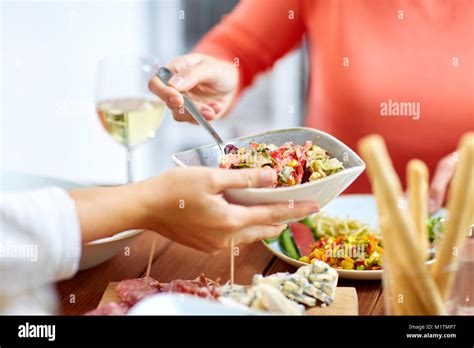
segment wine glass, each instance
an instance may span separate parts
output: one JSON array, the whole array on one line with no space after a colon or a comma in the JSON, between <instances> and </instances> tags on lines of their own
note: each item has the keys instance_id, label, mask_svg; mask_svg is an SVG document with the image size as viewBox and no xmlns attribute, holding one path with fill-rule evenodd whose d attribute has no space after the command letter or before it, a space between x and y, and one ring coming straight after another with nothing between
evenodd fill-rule
<instances>
[{"instance_id":1,"label":"wine glass","mask_svg":"<svg viewBox=\"0 0 474 348\"><path fill-rule=\"evenodd\" d=\"M112 137L116 141L124 146L126 150L127 183L133 182L132 150L154 137L163 120L165 111L165 104L148 90L148 81L158 68L158 62L152 57L120 56L118 57L105 58L99 61L96 79L95 94L96 108L100 121L104 128Z\"/></svg>"}]
</instances>

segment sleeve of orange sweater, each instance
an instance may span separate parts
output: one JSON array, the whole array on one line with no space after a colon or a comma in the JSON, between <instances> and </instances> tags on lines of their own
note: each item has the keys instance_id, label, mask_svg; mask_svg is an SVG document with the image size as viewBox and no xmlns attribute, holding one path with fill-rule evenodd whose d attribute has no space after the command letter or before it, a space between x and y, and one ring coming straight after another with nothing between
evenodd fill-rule
<instances>
[{"instance_id":1,"label":"sleeve of orange sweater","mask_svg":"<svg viewBox=\"0 0 474 348\"><path fill-rule=\"evenodd\" d=\"M303 0L242 0L232 12L228 15L199 42L194 51L206 54L232 62L238 66L240 75L239 92L251 84L257 74L270 68L277 60L299 44L304 32L303 7Z\"/></svg>"}]
</instances>

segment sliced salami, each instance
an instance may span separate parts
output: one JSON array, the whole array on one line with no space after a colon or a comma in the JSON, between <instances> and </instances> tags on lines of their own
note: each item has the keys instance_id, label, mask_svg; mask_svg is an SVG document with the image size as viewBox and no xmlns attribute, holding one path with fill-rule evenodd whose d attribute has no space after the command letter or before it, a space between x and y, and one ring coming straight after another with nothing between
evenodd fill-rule
<instances>
[{"instance_id":1,"label":"sliced salami","mask_svg":"<svg viewBox=\"0 0 474 348\"><path fill-rule=\"evenodd\" d=\"M187 294L209 299L217 299L219 296L215 287L208 287L203 285L197 281L183 280L174 280L166 286L166 287L163 291L175 293L180 293Z\"/></svg>"},{"instance_id":2,"label":"sliced salami","mask_svg":"<svg viewBox=\"0 0 474 348\"><path fill-rule=\"evenodd\" d=\"M125 303L121 303L111 302L107 304L106 304L86 313L85 315L96 316L105 315L103 316L114 315L125 315L128 311L130 307Z\"/></svg>"},{"instance_id":3,"label":"sliced salami","mask_svg":"<svg viewBox=\"0 0 474 348\"><path fill-rule=\"evenodd\" d=\"M151 277L123 280L115 287L115 291L121 302L120 303L112 302L107 304L85 314L88 315L125 315L132 306L144 298L150 295L161 292L183 293L209 299L217 299L220 295L217 289L219 284L201 275L197 278L193 280L175 280L169 283L161 283Z\"/></svg>"},{"instance_id":4,"label":"sliced salami","mask_svg":"<svg viewBox=\"0 0 474 348\"><path fill-rule=\"evenodd\" d=\"M115 291L120 300L130 306L134 305L136 303L145 297L158 292L161 290L162 286L158 281L150 277L147 278L142 278L123 280L116 286Z\"/></svg>"}]
</instances>

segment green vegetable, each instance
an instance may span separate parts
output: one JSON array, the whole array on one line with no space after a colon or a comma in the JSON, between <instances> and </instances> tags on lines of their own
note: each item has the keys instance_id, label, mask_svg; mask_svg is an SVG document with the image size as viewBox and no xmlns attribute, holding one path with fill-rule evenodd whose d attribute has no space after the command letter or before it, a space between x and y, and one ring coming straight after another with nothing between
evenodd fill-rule
<instances>
[{"instance_id":1,"label":"green vegetable","mask_svg":"<svg viewBox=\"0 0 474 348\"><path fill-rule=\"evenodd\" d=\"M286 228L282 233L280 237L280 245L287 256L294 259L299 259L300 255L295 245L289 228Z\"/></svg>"},{"instance_id":2,"label":"green vegetable","mask_svg":"<svg viewBox=\"0 0 474 348\"><path fill-rule=\"evenodd\" d=\"M428 223L428 228L429 238L430 242L434 242L435 238L435 233L434 228L439 221L442 220L442 217L438 217L430 217L428 220L427 225ZM442 229L439 231L442 232Z\"/></svg>"},{"instance_id":3,"label":"green vegetable","mask_svg":"<svg viewBox=\"0 0 474 348\"><path fill-rule=\"evenodd\" d=\"M278 240L280 240L281 234L277 236L276 237L264 240L265 242L265 243L269 244L273 243Z\"/></svg>"},{"instance_id":4,"label":"green vegetable","mask_svg":"<svg viewBox=\"0 0 474 348\"><path fill-rule=\"evenodd\" d=\"M307 217L299 221L300 222L304 224L310 228L310 229L314 228L314 226L311 221L310 216Z\"/></svg>"},{"instance_id":5,"label":"green vegetable","mask_svg":"<svg viewBox=\"0 0 474 348\"><path fill-rule=\"evenodd\" d=\"M285 166L280 172L278 175L278 178L279 182L286 183L288 183L288 179L289 179L294 170L292 167Z\"/></svg>"}]
</instances>

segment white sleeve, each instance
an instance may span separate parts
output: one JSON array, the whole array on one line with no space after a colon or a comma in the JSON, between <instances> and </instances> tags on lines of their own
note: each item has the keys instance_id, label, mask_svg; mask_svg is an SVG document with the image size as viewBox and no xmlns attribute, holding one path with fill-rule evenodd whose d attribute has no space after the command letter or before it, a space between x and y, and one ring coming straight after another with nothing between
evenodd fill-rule
<instances>
[{"instance_id":1,"label":"white sleeve","mask_svg":"<svg viewBox=\"0 0 474 348\"><path fill-rule=\"evenodd\" d=\"M15 193L0 194L0 297L13 297L17 294L26 292L58 280L69 278L77 272L81 253L81 240L80 227L73 199L64 190L57 188L49 188L40 190Z\"/></svg>"}]
</instances>

